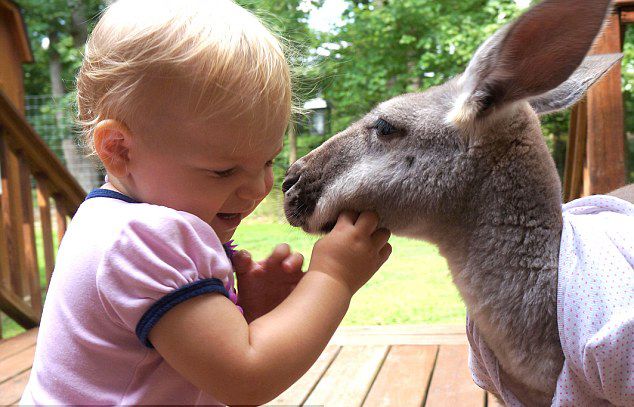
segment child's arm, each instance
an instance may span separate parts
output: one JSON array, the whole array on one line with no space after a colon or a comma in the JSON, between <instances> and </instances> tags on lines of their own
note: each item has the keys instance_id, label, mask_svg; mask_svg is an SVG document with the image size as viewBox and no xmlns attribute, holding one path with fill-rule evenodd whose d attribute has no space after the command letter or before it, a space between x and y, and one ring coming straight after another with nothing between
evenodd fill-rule
<instances>
[{"instance_id":1,"label":"child's arm","mask_svg":"<svg viewBox=\"0 0 634 407\"><path fill-rule=\"evenodd\" d=\"M151 342L168 363L193 384L227 404L263 404L281 393L306 372L323 350L347 310L351 297L376 271L388 259L391 249L388 240L389 232L382 229L376 230L378 220L375 214L363 213L357 218L350 213L341 215L333 231L315 244L309 270L288 298L272 311L248 325L233 303L219 295L206 295L197 297L178 305L164 315L149 334Z\"/></svg>"}]
</instances>

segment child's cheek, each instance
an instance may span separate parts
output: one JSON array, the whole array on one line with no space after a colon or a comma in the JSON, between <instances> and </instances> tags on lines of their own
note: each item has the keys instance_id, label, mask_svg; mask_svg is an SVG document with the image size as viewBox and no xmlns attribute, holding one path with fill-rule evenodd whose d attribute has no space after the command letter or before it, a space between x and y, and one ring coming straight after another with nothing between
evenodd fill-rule
<instances>
[{"instance_id":1,"label":"child's cheek","mask_svg":"<svg viewBox=\"0 0 634 407\"><path fill-rule=\"evenodd\" d=\"M272 167L268 169L267 170L267 174L266 172L265 179L266 195L268 195L272 189L274 181L274 176Z\"/></svg>"}]
</instances>

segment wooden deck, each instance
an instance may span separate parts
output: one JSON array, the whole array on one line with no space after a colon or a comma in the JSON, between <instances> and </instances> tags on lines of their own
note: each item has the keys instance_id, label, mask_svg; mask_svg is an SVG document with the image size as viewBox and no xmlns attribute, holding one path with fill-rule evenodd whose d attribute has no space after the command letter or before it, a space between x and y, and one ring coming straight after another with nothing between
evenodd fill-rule
<instances>
[{"instance_id":1,"label":"wooden deck","mask_svg":"<svg viewBox=\"0 0 634 407\"><path fill-rule=\"evenodd\" d=\"M467 343L463 326L424 326L346 327L339 330L314 366L294 385L269 405L318 405L350 407L354 406L481 407L500 405L472 382L467 365ZM18 402L29 375L34 353L37 330L35 329L0 343L0 405L11 405Z\"/></svg>"}]
</instances>

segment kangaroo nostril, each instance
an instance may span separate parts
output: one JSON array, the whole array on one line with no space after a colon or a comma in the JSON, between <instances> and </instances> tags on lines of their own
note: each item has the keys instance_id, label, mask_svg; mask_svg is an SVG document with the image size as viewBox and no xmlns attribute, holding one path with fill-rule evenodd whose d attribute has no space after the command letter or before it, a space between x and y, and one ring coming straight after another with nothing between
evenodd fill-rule
<instances>
[{"instance_id":1,"label":"kangaroo nostril","mask_svg":"<svg viewBox=\"0 0 634 407\"><path fill-rule=\"evenodd\" d=\"M299 175L292 175L286 177L282 184L282 192L285 193L289 190L296 184L299 179Z\"/></svg>"}]
</instances>

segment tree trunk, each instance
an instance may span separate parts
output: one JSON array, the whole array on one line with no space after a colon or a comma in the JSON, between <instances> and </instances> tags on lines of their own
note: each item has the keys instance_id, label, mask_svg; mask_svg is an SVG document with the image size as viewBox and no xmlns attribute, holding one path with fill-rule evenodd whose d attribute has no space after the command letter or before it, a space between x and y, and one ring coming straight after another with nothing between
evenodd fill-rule
<instances>
[{"instance_id":1,"label":"tree trunk","mask_svg":"<svg viewBox=\"0 0 634 407\"><path fill-rule=\"evenodd\" d=\"M62 66L61 57L56 48L58 39L57 33L53 32L48 35L50 42L49 51L50 55L49 64L49 71L51 83L52 94L54 98L60 98L64 96L65 92L62 76Z\"/></svg>"},{"instance_id":2,"label":"tree trunk","mask_svg":"<svg viewBox=\"0 0 634 407\"><path fill-rule=\"evenodd\" d=\"M86 8L83 0L68 0L68 5L71 9L71 29L70 31L73 38L73 43L75 48L82 48L86 42L88 37L86 13Z\"/></svg>"},{"instance_id":3,"label":"tree trunk","mask_svg":"<svg viewBox=\"0 0 634 407\"><path fill-rule=\"evenodd\" d=\"M49 71L51 83L51 88L55 112L56 122L56 136L59 136L60 131L62 131L64 121L62 103L65 92L62 75L63 70L61 57L57 49L58 38L57 33L51 32L48 36L50 41L49 50Z\"/></svg>"}]
</instances>

